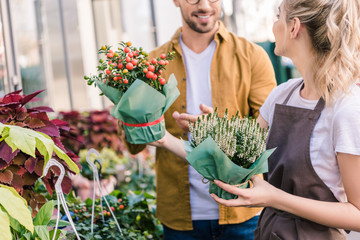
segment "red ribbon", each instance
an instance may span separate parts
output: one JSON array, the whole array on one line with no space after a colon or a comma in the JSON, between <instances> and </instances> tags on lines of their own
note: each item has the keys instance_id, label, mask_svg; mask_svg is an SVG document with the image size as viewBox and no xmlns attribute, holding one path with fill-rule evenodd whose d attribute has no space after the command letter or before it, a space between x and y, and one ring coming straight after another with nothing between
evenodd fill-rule
<instances>
[{"instance_id":1,"label":"red ribbon","mask_svg":"<svg viewBox=\"0 0 360 240\"><path fill-rule=\"evenodd\" d=\"M164 119L164 115L163 114L160 118L152 122L144 123L135 124L127 123L123 122L123 123L125 126L136 127L142 127L151 126L155 125L159 123Z\"/></svg>"}]
</instances>

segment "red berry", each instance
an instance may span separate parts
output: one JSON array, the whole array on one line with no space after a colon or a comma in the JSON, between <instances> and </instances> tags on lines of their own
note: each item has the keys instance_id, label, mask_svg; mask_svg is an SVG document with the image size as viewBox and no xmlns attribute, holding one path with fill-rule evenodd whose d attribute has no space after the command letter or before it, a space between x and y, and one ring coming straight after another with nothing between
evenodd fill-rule
<instances>
[{"instance_id":1,"label":"red berry","mask_svg":"<svg viewBox=\"0 0 360 240\"><path fill-rule=\"evenodd\" d=\"M151 64L148 62L146 62L145 65L149 66Z\"/></svg>"},{"instance_id":2,"label":"red berry","mask_svg":"<svg viewBox=\"0 0 360 240\"><path fill-rule=\"evenodd\" d=\"M118 200L119 203L123 201L122 200L120 197Z\"/></svg>"},{"instance_id":3,"label":"red berry","mask_svg":"<svg viewBox=\"0 0 360 240\"><path fill-rule=\"evenodd\" d=\"M131 70L134 68L133 64L131 63L127 63L126 65L126 69Z\"/></svg>"},{"instance_id":4,"label":"red berry","mask_svg":"<svg viewBox=\"0 0 360 240\"><path fill-rule=\"evenodd\" d=\"M165 60L165 65L168 65L169 64L168 60Z\"/></svg>"},{"instance_id":5,"label":"red berry","mask_svg":"<svg viewBox=\"0 0 360 240\"><path fill-rule=\"evenodd\" d=\"M161 85L165 85L166 81L164 78L160 78L159 81Z\"/></svg>"},{"instance_id":6,"label":"red berry","mask_svg":"<svg viewBox=\"0 0 360 240\"><path fill-rule=\"evenodd\" d=\"M107 75L111 74L111 71L109 69L106 69L106 74L109 74Z\"/></svg>"},{"instance_id":7,"label":"red berry","mask_svg":"<svg viewBox=\"0 0 360 240\"><path fill-rule=\"evenodd\" d=\"M145 73L149 72L148 71L148 69L144 68L143 71Z\"/></svg>"},{"instance_id":8,"label":"red berry","mask_svg":"<svg viewBox=\"0 0 360 240\"><path fill-rule=\"evenodd\" d=\"M126 62L130 62L131 60L131 58L130 57L126 57L125 60Z\"/></svg>"},{"instance_id":9,"label":"red berry","mask_svg":"<svg viewBox=\"0 0 360 240\"><path fill-rule=\"evenodd\" d=\"M112 209L110 210L115 211L115 208L113 207L110 208Z\"/></svg>"},{"instance_id":10,"label":"red berry","mask_svg":"<svg viewBox=\"0 0 360 240\"><path fill-rule=\"evenodd\" d=\"M146 77L150 79L153 77L154 73L150 71L146 73Z\"/></svg>"},{"instance_id":11,"label":"red berry","mask_svg":"<svg viewBox=\"0 0 360 240\"><path fill-rule=\"evenodd\" d=\"M157 61L154 57L152 60L151 58L151 63L155 65L157 62Z\"/></svg>"},{"instance_id":12,"label":"red berry","mask_svg":"<svg viewBox=\"0 0 360 240\"><path fill-rule=\"evenodd\" d=\"M160 70L162 69L158 70L159 74L162 74L162 70Z\"/></svg>"},{"instance_id":13,"label":"red berry","mask_svg":"<svg viewBox=\"0 0 360 240\"><path fill-rule=\"evenodd\" d=\"M116 81L119 79L116 77L114 77L113 80Z\"/></svg>"},{"instance_id":14,"label":"red berry","mask_svg":"<svg viewBox=\"0 0 360 240\"><path fill-rule=\"evenodd\" d=\"M124 79L123 82L124 84L128 84L128 79Z\"/></svg>"},{"instance_id":15,"label":"red berry","mask_svg":"<svg viewBox=\"0 0 360 240\"><path fill-rule=\"evenodd\" d=\"M78 209L77 211L75 208L74 213L78 213Z\"/></svg>"},{"instance_id":16,"label":"red berry","mask_svg":"<svg viewBox=\"0 0 360 240\"><path fill-rule=\"evenodd\" d=\"M119 209L124 209L124 205L121 204L119 207Z\"/></svg>"},{"instance_id":17,"label":"red berry","mask_svg":"<svg viewBox=\"0 0 360 240\"><path fill-rule=\"evenodd\" d=\"M108 53L107 56L109 58L113 58L114 56L114 54L112 53Z\"/></svg>"},{"instance_id":18,"label":"red berry","mask_svg":"<svg viewBox=\"0 0 360 240\"><path fill-rule=\"evenodd\" d=\"M155 67L152 65L151 64L148 68L149 71L154 72L155 71Z\"/></svg>"},{"instance_id":19,"label":"red berry","mask_svg":"<svg viewBox=\"0 0 360 240\"><path fill-rule=\"evenodd\" d=\"M125 66L121 63L119 63L118 66L119 69L121 69Z\"/></svg>"},{"instance_id":20,"label":"red berry","mask_svg":"<svg viewBox=\"0 0 360 240\"><path fill-rule=\"evenodd\" d=\"M158 76L155 74L154 74L152 78L154 81L156 80Z\"/></svg>"},{"instance_id":21,"label":"red berry","mask_svg":"<svg viewBox=\"0 0 360 240\"><path fill-rule=\"evenodd\" d=\"M135 59L134 59L130 62L135 66L136 66L138 61Z\"/></svg>"},{"instance_id":22,"label":"red berry","mask_svg":"<svg viewBox=\"0 0 360 240\"><path fill-rule=\"evenodd\" d=\"M158 65L165 65L165 61L164 60L160 60L158 63L160 64Z\"/></svg>"},{"instance_id":23,"label":"red berry","mask_svg":"<svg viewBox=\"0 0 360 240\"><path fill-rule=\"evenodd\" d=\"M125 53L129 53L130 52L130 48L129 47L125 47L124 50Z\"/></svg>"},{"instance_id":24,"label":"red berry","mask_svg":"<svg viewBox=\"0 0 360 240\"><path fill-rule=\"evenodd\" d=\"M161 53L160 58L165 59L166 58L166 54L162 54Z\"/></svg>"},{"instance_id":25,"label":"red berry","mask_svg":"<svg viewBox=\"0 0 360 240\"><path fill-rule=\"evenodd\" d=\"M127 55L131 58L133 58L134 55L131 53L130 53Z\"/></svg>"},{"instance_id":26,"label":"red berry","mask_svg":"<svg viewBox=\"0 0 360 240\"><path fill-rule=\"evenodd\" d=\"M110 48L109 53L113 53L113 49L112 51Z\"/></svg>"}]
</instances>

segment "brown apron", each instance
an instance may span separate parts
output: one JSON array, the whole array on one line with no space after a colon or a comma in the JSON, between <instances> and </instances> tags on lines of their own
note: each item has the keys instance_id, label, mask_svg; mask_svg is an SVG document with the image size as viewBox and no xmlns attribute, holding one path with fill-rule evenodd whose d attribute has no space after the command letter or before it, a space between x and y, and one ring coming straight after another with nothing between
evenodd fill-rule
<instances>
[{"instance_id":1,"label":"brown apron","mask_svg":"<svg viewBox=\"0 0 360 240\"><path fill-rule=\"evenodd\" d=\"M277 147L276 151L269 157L269 167L268 182L274 186L287 192L295 195L311 199L332 202L336 202L337 200L331 191L319 177L313 167L310 158L310 140L314 127L320 116L325 104L323 99L319 100L314 110L295 107L286 105L293 92L304 82L300 82L288 95L283 104L276 104L274 114L273 120L267 143L267 149ZM275 239L294 240L331 240L346 239L346 237L337 229L327 227L296 216L292 214L268 207L263 210L259 220L258 227L255 232L255 239L260 240L271 240Z\"/></svg>"}]
</instances>

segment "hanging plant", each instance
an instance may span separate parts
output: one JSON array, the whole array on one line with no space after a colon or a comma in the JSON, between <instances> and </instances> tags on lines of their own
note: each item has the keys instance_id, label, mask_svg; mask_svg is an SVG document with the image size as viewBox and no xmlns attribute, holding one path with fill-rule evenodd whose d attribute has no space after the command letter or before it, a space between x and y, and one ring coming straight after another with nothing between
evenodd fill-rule
<instances>
[{"instance_id":1,"label":"hanging plant","mask_svg":"<svg viewBox=\"0 0 360 240\"><path fill-rule=\"evenodd\" d=\"M55 158L64 166L66 170L72 173L79 173L78 156L65 148L60 139L62 131L68 131L69 129L66 122L56 119L50 120L47 113L53 111L50 107L42 106L30 108L26 108L24 105L31 101L36 101L36 96L44 90L40 90L28 95L22 95L20 90L5 95L0 101L0 183L12 186L26 199L35 213L46 201L45 197L32 191L35 183L43 174L43 168L50 158ZM48 192L52 195L57 177L60 174L58 168L53 168L47 175L42 177L42 179ZM64 193L69 193L72 186L70 178L65 176L62 185Z\"/></svg>"}]
</instances>

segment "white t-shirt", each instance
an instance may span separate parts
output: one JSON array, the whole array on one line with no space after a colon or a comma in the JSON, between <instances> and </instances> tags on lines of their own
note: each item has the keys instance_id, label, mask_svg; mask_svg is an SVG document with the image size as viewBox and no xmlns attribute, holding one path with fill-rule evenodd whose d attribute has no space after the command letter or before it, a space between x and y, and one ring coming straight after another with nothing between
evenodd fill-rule
<instances>
[{"instance_id":1,"label":"white t-shirt","mask_svg":"<svg viewBox=\"0 0 360 240\"><path fill-rule=\"evenodd\" d=\"M355 84L350 88L349 94L340 96L337 101L324 108L311 136L310 149L310 158L315 171L334 194L337 199L342 202L347 200L340 174L336 157L336 153L339 152L356 155L360 155L360 87ZM271 127L273 119L275 104L277 103L282 104L290 92L303 79L292 79L276 87L270 94L263 105L260 110L260 114L269 125ZM294 92L288 101L287 105L310 109L314 109L318 100L306 100L300 96L300 91L301 85Z\"/></svg>"},{"instance_id":2,"label":"white t-shirt","mask_svg":"<svg viewBox=\"0 0 360 240\"><path fill-rule=\"evenodd\" d=\"M205 104L208 106L212 106L211 82L210 76L211 64L216 47L216 42L213 40L207 48L202 53L195 53L184 44L180 36L180 45L182 50L187 79L186 99L187 103L187 113L195 115L201 114L200 104ZM202 181L203 177L189 164L190 199L192 220L210 220L219 219L219 211L218 204L209 196L209 183L205 184Z\"/></svg>"}]
</instances>

